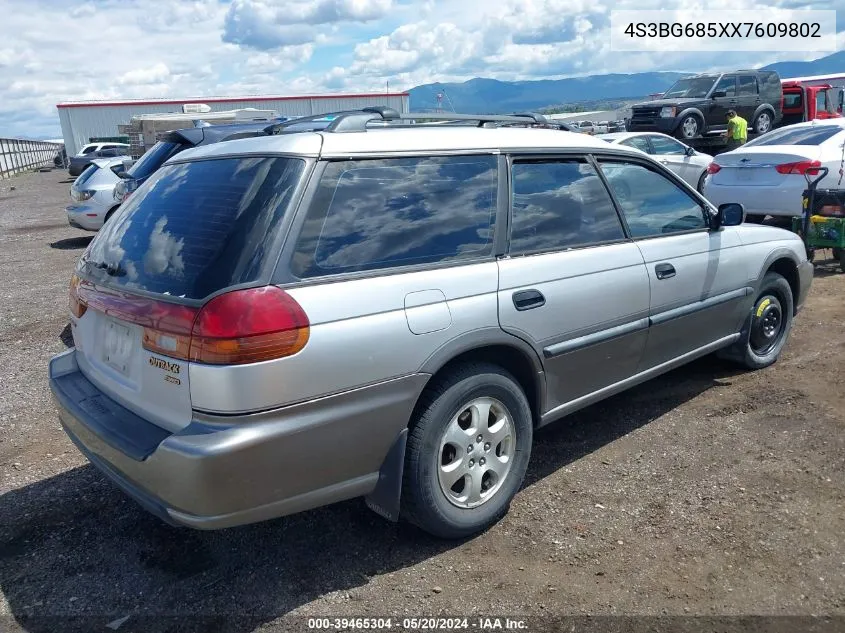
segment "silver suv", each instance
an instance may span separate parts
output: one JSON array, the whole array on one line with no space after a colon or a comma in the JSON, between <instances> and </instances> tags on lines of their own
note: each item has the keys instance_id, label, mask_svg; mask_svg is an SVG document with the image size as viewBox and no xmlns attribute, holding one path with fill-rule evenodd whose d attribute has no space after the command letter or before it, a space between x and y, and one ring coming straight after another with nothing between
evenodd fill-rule
<instances>
[{"instance_id":1,"label":"silver suv","mask_svg":"<svg viewBox=\"0 0 845 633\"><path fill-rule=\"evenodd\" d=\"M697 192L646 155L587 136L543 127L538 117L452 117L462 125L425 123L435 115L404 115L380 108L323 117L322 129L225 142L185 151L169 161L125 203L84 252L71 282L70 303L74 347L49 362L50 382L66 432L88 459L142 505L168 522L207 530L260 521L363 495L372 509L393 521L401 517L441 537L462 537L486 528L504 514L526 474L535 429L703 355L718 352L754 370L776 362L812 281L812 267L798 238L785 230L742 223L743 209L730 204L714 210Z\"/></svg>"}]
</instances>

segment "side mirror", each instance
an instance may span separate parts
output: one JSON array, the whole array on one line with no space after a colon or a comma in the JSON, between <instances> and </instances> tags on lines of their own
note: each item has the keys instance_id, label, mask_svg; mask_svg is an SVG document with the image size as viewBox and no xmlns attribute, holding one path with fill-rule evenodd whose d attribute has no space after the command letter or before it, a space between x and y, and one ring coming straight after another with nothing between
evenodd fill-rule
<instances>
[{"instance_id":1,"label":"side mirror","mask_svg":"<svg viewBox=\"0 0 845 633\"><path fill-rule=\"evenodd\" d=\"M711 98L715 99L716 98L722 98L727 96L727 95L726 91L717 91L712 93Z\"/></svg>"},{"instance_id":2,"label":"side mirror","mask_svg":"<svg viewBox=\"0 0 845 633\"><path fill-rule=\"evenodd\" d=\"M724 226L737 226L742 224L745 218L745 213L743 205L738 203L726 203L718 206L718 211L716 216L712 217L711 228L717 230Z\"/></svg>"},{"instance_id":3,"label":"side mirror","mask_svg":"<svg viewBox=\"0 0 845 633\"><path fill-rule=\"evenodd\" d=\"M692 147L687 147L685 151L685 155L688 156L694 156L696 152L695 151Z\"/></svg>"}]
</instances>

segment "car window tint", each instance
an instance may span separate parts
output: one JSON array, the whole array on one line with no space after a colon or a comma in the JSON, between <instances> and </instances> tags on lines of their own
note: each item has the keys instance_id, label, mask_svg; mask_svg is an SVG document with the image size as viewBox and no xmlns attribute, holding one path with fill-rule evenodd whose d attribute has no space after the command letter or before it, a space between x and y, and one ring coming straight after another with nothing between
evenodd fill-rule
<instances>
[{"instance_id":1,"label":"car window tint","mask_svg":"<svg viewBox=\"0 0 845 633\"><path fill-rule=\"evenodd\" d=\"M252 157L207 160L164 166L156 172L122 205L117 213L97 235L81 259L79 267L88 276L104 284L192 299L201 299L226 287L258 281L275 263L278 256L279 228L304 169L305 162L301 159Z\"/></svg>"},{"instance_id":2,"label":"car window tint","mask_svg":"<svg viewBox=\"0 0 845 633\"><path fill-rule=\"evenodd\" d=\"M670 138L654 135L649 137L655 154L666 155L676 154L677 155L683 155L686 151L686 147L680 143Z\"/></svg>"},{"instance_id":3,"label":"car window tint","mask_svg":"<svg viewBox=\"0 0 845 633\"><path fill-rule=\"evenodd\" d=\"M96 172L99 168L98 166L90 162L87 167L80 174L75 181L73 185L78 188L85 184Z\"/></svg>"},{"instance_id":4,"label":"car window tint","mask_svg":"<svg viewBox=\"0 0 845 633\"><path fill-rule=\"evenodd\" d=\"M646 138L639 136L637 137L633 137L620 141L620 144L623 145L633 147L647 153L651 153L651 149Z\"/></svg>"},{"instance_id":5,"label":"car window tint","mask_svg":"<svg viewBox=\"0 0 845 633\"><path fill-rule=\"evenodd\" d=\"M744 147L757 146L788 145L818 145L845 131L845 126L830 124L832 125L811 125L799 127L784 128L770 132L747 143Z\"/></svg>"},{"instance_id":6,"label":"car window tint","mask_svg":"<svg viewBox=\"0 0 845 633\"><path fill-rule=\"evenodd\" d=\"M704 212L701 205L672 181L648 167L638 164L621 161L602 161L601 167L622 210L633 237L641 238L697 229L706 228Z\"/></svg>"},{"instance_id":7,"label":"car window tint","mask_svg":"<svg viewBox=\"0 0 845 633\"><path fill-rule=\"evenodd\" d=\"M84 147L81 152L83 154L89 154L97 150L97 146L93 145L95 146Z\"/></svg>"},{"instance_id":8,"label":"car window tint","mask_svg":"<svg viewBox=\"0 0 845 633\"><path fill-rule=\"evenodd\" d=\"M512 168L512 219L510 243L510 254L523 254L576 247L615 240L624 239L624 232L608 192L592 166L585 161L516 162Z\"/></svg>"},{"instance_id":9,"label":"car window tint","mask_svg":"<svg viewBox=\"0 0 845 633\"><path fill-rule=\"evenodd\" d=\"M799 91L798 93L785 93L784 98L783 105L784 109L788 109L799 108L803 107L803 100L802 95Z\"/></svg>"},{"instance_id":10,"label":"car window tint","mask_svg":"<svg viewBox=\"0 0 845 633\"><path fill-rule=\"evenodd\" d=\"M756 95L758 92L756 76L740 76L738 80L738 95Z\"/></svg>"},{"instance_id":11,"label":"car window tint","mask_svg":"<svg viewBox=\"0 0 845 633\"><path fill-rule=\"evenodd\" d=\"M714 89L714 92L726 92L725 96L728 97L736 96L736 76L726 76L719 80Z\"/></svg>"},{"instance_id":12,"label":"car window tint","mask_svg":"<svg viewBox=\"0 0 845 633\"><path fill-rule=\"evenodd\" d=\"M819 91L816 95L816 109L817 113L820 113L828 111L828 107L826 98L827 96L827 91Z\"/></svg>"},{"instance_id":13,"label":"car window tint","mask_svg":"<svg viewBox=\"0 0 845 633\"><path fill-rule=\"evenodd\" d=\"M408 265L470 259L492 255L497 199L497 159L493 156L465 156L386 159L334 162L327 165L298 240L292 263L292 272L298 277L311 277Z\"/></svg>"}]
</instances>

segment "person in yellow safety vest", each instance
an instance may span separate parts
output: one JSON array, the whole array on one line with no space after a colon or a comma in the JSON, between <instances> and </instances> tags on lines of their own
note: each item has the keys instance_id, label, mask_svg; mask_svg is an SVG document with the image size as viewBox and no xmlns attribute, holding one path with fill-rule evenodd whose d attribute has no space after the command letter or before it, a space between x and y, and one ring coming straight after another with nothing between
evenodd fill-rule
<instances>
[{"instance_id":1,"label":"person in yellow safety vest","mask_svg":"<svg viewBox=\"0 0 845 633\"><path fill-rule=\"evenodd\" d=\"M734 110L730 110L726 113L727 125L727 130L725 134L727 138L727 147L728 151L735 149L739 147L747 142L747 121L741 117Z\"/></svg>"}]
</instances>

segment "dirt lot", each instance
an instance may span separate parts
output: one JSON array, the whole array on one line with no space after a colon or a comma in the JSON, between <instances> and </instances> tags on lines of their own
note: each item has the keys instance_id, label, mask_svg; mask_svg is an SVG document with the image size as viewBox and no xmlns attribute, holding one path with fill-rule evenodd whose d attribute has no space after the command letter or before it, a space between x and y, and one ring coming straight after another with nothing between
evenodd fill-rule
<instances>
[{"instance_id":1,"label":"dirt lot","mask_svg":"<svg viewBox=\"0 0 845 633\"><path fill-rule=\"evenodd\" d=\"M813 621L827 631L845 628L845 381L845 276L832 267L820 267L808 305L797 321L787 352L775 367L756 373L739 373L717 360L705 359L578 414L538 435L526 484L505 519L482 536L460 543L441 543L408 526L385 523L357 500L256 526L211 533L172 529L135 506L87 464L60 430L46 383L46 361L67 346L67 287L71 268L91 237L67 226L64 216L69 180L60 172L30 174L0 183L0 466L0 631L111 630L185 630L307 630L307 621L294 616L532 616L531 630L553 630L556 616L649 615L817 615L837 617ZM740 621L763 631L790 620ZM676 619L674 629L697 626L705 620ZM782 630L809 629L793 622Z\"/></svg>"}]
</instances>

